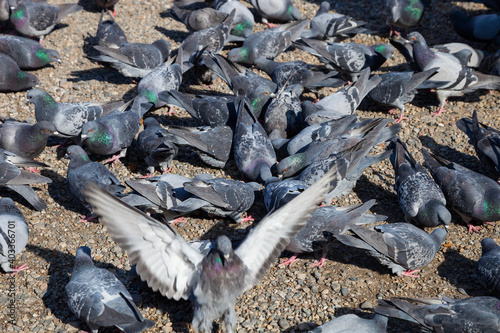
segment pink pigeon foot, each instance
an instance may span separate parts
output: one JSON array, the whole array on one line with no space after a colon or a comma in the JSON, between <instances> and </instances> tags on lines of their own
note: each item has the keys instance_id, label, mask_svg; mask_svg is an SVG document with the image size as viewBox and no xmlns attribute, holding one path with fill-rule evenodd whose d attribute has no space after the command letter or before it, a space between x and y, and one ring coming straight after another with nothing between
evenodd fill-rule
<instances>
[{"instance_id":1,"label":"pink pigeon foot","mask_svg":"<svg viewBox=\"0 0 500 333\"><path fill-rule=\"evenodd\" d=\"M322 268L328 259L326 259L323 255L322 257L318 262L314 263L311 264L310 267L317 267Z\"/></svg>"},{"instance_id":2,"label":"pink pigeon foot","mask_svg":"<svg viewBox=\"0 0 500 333\"><path fill-rule=\"evenodd\" d=\"M247 222L251 222L255 221L253 217L250 214L249 216L242 218L241 219L240 224L247 223Z\"/></svg>"},{"instance_id":3,"label":"pink pigeon foot","mask_svg":"<svg viewBox=\"0 0 500 333\"><path fill-rule=\"evenodd\" d=\"M480 233L478 232L482 229L479 227L477 227L473 225L470 223L468 223L469 231L468 230L469 234L473 232L478 233Z\"/></svg>"},{"instance_id":4,"label":"pink pigeon foot","mask_svg":"<svg viewBox=\"0 0 500 333\"><path fill-rule=\"evenodd\" d=\"M96 215L92 215L87 217L83 216L80 216L80 218L79 222L90 222L97 221L97 217Z\"/></svg>"},{"instance_id":5,"label":"pink pigeon foot","mask_svg":"<svg viewBox=\"0 0 500 333\"><path fill-rule=\"evenodd\" d=\"M445 101L444 105L440 106L440 108L439 108L437 113L433 113L430 115L434 116L437 116L444 112L444 110L445 112L444 107L447 103L447 101Z\"/></svg>"},{"instance_id":6,"label":"pink pigeon foot","mask_svg":"<svg viewBox=\"0 0 500 333\"><path fill-rule=\"evenodd\" d=\"M120 158L122 157L121 154L116 154L118 155L115 155L109 159L104 162L107 163L111 163L111 165L115 165L117 163L121 163Z\"/></svg>"},{"instance_id":7,"label":"pink pigeon foot","mask_svg":"<svg viewBox=\"0 0 500 333\"><path fill-rule=\"evenodd\" d=\"M150 174L140 176L139 178L144 179L151 178L155 176L155 175L154 173L150 173Z\"/></svg>"},{"instance_id":8,"label":"pink pigeon foot","mask_svg":"<svg viewBox=\"0 0 500 333\"><path fill-rule=\"evenodd\" d=\"M27 167L26 170L32 173L40 174L41 171L35 168L31 167Z\"/></svg>"},{"instance_id":9,"label":"pink pigeon foot","mask_svg":"<svg viewBox=\"0 0 500 333\"><path fill-rule=\"evenodd\" d=\"M275 28L279 26L278 24L274 24L266 21L267 22L265 22L269 29L270 28Z\"/></svg>"},{"instance_id":10,"label":"pink pigeon foot","mask_svg":"<svg viewBox=\"0 0 500 333\"><path fill-rule=\"evenodd\" d=\"M483 226L485 224L493 226L496 225L492 222L483 222Z\"/></svg>"},{"instance_id":11,"label":"pink pigeon foot","mask_svg":"<svg viewBox=\"0 0 500 333\"><path fill-rule=\"evenodd\" d=\"M173 116L176 115L175 110L174 112L173 107L169 107L169 109L165 114L169 116Z\"/></svg>"},{"instance_id":12,"label":"pink pigeon foot","mask_svg":"<svg viewBox=\"0 0 500 333\"><path fill-rule=\"evenodd\" d=\"M187 221L184 217L180 217L175 219L171 222L170 221L170 225L175 226L176 224L183 223L187 223Z\"/></svg>"},{"instance_id":13,"label":"pink pigeon foot","mask_svg":"<svg viewBox=\"0 0 500 333\"><path fill-rule=\"evenodd\" d=\"M415 278L419 278L419 275L415 275L414 273L416 273L420 271L421 270L418 269L414 270L409 270L405 272L402 273L403 276L413 277Z\"/></svg>"},{"instance_id":14,"label":"pink pigeon foot","mask_svg":"<svg viewBox=\"0 0 500 333\"><path fill-rule=\"evenodd\" d=\"M397 124L401 122L401 121L405 119L410 119L402 114L404 113L402 112L401 112L398 119L395 122L395 124Z\"/></svg>"},{"instance_id":15,"label":"pink pigeon foot","mask_svg":"<svg viewBox=\"0 0 500 333\"><path fill-rule=\"evenodd\" d=\"M289 265L290 268L295 262L299 261L299 259L297 259L297 255L294 255L288 259L281 259L281 263L279 264L279 268L280 267L284 266Z\"/></svg>"},{"instance_id":16,"label":"pink pigeon foot","mask_svg":"<svg viewBox=\"0 0 500 333\"><path fill-rule=\"evenodd\" d=\"M25 264L27 263L25 263L20 266L16 268L13 268L12 271L10 275L14 275L21 271L22 271L30 268Z\"/></svg>"}]
</instances>

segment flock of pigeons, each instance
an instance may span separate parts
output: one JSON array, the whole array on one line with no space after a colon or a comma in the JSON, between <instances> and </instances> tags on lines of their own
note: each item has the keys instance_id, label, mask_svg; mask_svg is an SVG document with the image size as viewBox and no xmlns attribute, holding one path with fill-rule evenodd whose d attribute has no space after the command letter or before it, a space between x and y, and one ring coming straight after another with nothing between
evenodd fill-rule
<instances>
[{"instance_id":1,"label":"flock of pigeons","mask_svg":"<svg viewBox=\"0 0 500 333\"><path fill-rule=\"evenodd\" d=\"M151 44L131 43L114 19L103 21L103 11L96 35L98 55L92 59L108 64L125 76L139 79L136 97L128 102L57 103L47 92L37 88L37 76L23 71L39 68L59 59L58 51L45 49L38 41L15 35L0 35L0 91L28 90L27 98L35 107L36 125L7 119L0 127L0 183L22 195L37 211L48 207L29 184L50 183L51 179L18 167L44 167L33 159L42 153L51 135L69 139L67 181L71 193L92 213L86 220L97 217L117 243L127 252L130 261L151 289L171 299L189 299L194 303L193 330L211 333L214 320L222 318L226 332L233 332L237 322L234 304L239 295L257 283L284 249L299 254L322 249L323 257L316 265L323 265L329 244L335 239L349 246L366 250L395 274L411 276L433 259L447 235L451 206L469 226L469 232L479 230L470 221L486 223L500 220L500 185L494 180L422 149L426 169L416 162L398 136L404 116L404 104L411 102L418 89L433 89L439 98L441 113L448 97L482 89L499 89L499 53L490 56L459 43L429 47L421 33L405 31L419 22L428 4L425 0L387 0L387 22L395 35L390 44L367 45L338 42L358 33L374 33L364 27L366 22L329 11L326 0L310 23L289 0L248 1L270 28L253 34L254 15L244 3L230 0L216 0L213 6L188 11L191 0L175 1L171 14L192 32L175 52L164 38ZM371 320L348 315L337 318L312 332L386 332L388 317L402 318L438 332L500 332L500 248L491 238L482 240L483 257L477 262L477 276L491 295L458 300L443 296L439 299L395 299L380 301ZM143 317L123 284L107 270L94 267L88 246L77 249L73 273L66 289L68 306L93 329L114 326L126 332L139 332L154 326L154 322ZM117 154L107 161L116 163L133 143L152 176L156 168L166 173L180 146L191 146L205 164L223 169L232 158L248 183L201 174L192 179L171 173L126 182L135 191L126 193L123 183L102 163L91 161L88 154L106 156ZM386 216L367 214L376 201L348 207L318 206L350 192L366 168L389 157L394 169L399 203L407 222L362 226L385 220ZM262 192L268 213L235 249L228 236L219 236L216 241L186 242L168 222L199 209L213 216L228 217L239 223L253 219L243 216ZM64 17L83 8L75 4L55 6L40 2L1 0L0 17L6 29L12 28L28 37L43 38ZM19 254L28 242L28 223L10 198L0 199L0 261L3 271L16 273L28 267L11 267L9 248ZM480 123L475 111L471 117L459 120L456 125L468 135L485 170L493 178L500 174L500 131ZM494 13L470 18L456 11L451 16L458 34L471 40L495 42L500 34L500 16ZM201 126L164 128L148 111L167 105L184 108ZM190 95L179 91L184 75L193 75L207 84L219 76L235 94ZM366 95L378 103L397 107L401 112L396 124L386 118L359 119L354 112ZM393 72L370 76L398 49L415 68L416 72ZM277 62L272 60L293 45L317 56L324 65L312 65L301 61ZM315 102L300 99L302 92L344 85L338 91ZM229 42L241 44L225 57L219 54ZM372 155L374 146L389 142L384 153ZM254 73L246 67L253 66L266 72L271 80ZM8 234L14 224L15 243L12 247ZM97 2L110 9L117 1ZM483 1L497 10L498 1ZM422 227L437 227L430 235ZM404 39L393 27L404 29ZM158 214L163 221L156 220L149 214ZM274 27L269 21L284 23ZM293 264L296 256L283 264Z\"/></svg>"}]
</instances>

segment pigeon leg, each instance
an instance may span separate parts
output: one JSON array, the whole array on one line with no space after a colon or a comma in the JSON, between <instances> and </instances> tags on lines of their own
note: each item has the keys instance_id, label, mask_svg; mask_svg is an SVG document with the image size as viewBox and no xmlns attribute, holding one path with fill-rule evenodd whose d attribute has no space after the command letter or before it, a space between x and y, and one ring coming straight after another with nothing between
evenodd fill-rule
<instances>
[{"instance_id":1,"label":"pigeon leg","mask_svg":"<svg viewBox=\"0 0 500 333\"><path fill-rule=\"evenodd\" d=\"M175 219L171 222L170 221L170 225L175 226L175 224L183 223L187 223L187 221L184 217L180 217Z\"/></svg>"},{"instance_id":2,"label":"pigeon leg","mask_svg":"<svg viewBox=\"0 0 500 333\"><path fill-rule=\"evenodd\" d=\"M444 108L444 107L447 103L447 101L445 101L444 105L440 106L440 109L439 107L438 112L430 114L433 116L437 116L441 114L441 113L445 111Z\"/></svg>"},{"instance_id":3,"label":"pigeon leg","mask_svg":"<svg viewBox=\"0 0 500 333\"><path fill-rule=\"evenodd\" d=\"M120 158L123 157L121 154L116 154L118 155L115 155L109 159L104 162L107 163L112 163L110 164L114 165L117 163L121 163Z\"/></svg>"},{"instance_id":4,"label":"pigeon leg","mask_svg":"<svg viewBox=\"0 0 500 333\"><path fill-rule=\"evenodd\" d=\"M86 222L97 221L97 215L90 215L92 216L84 217L86 216L81 216L79 222Z\"/></svg>"},{"instance_id":5,"label":"pigeon leg","mask_svg":"<svg viewBox=\"0 0 500 333\"><path fill-rule=\"evenodd\" d=\"M13 268L12 271L11 275L14 275L21 271L28 269L30 268L25 264L27 263L25 263L20 266L16 268Z\"/></svg>"},{"instance_id":6,"label":"pigeon leg","mask_svg":"<svg viewBox=\"0 0 500 333\"><path fill-rule=\"evenodd\" d=\"M325 254L323 254L320 260L317 262L311 264L310 267L317 267L322 268L325 263L328 259L325 256Z\"/></svg>"},{"instance_id":7,"label":"pigeon leg","mask_svg":"<svg viewBox=\"0 0 500 333\"><path fill-rule=\"evenodd\" d=\"M279 264L279 268L280 267L284 266L289 265L290 268L292 266L294 262L299 261L299 259L297 259L297 255L293 255L293 256L286 260L287 259L281 259L281 263Z\"/></svg>"},{"instance_id":8,"label":"pigeon leg","mask_svg":"<svg viewBox=\"0 0 500 333\"><path fill-rule=\"evenodd\" d=\"M395 124L397 124L401 122L401 121L405 119L409 119L408 117L404 116L404 112L402 111L401 110L399 117L395 122Z\"/></svg>"},{"instance_id":9,"label":"pigeon leg","mask_svg":"<svg viewBox=\"0 0 500 333\"><path fill-rule=\"evenodd\" d=\"M467 222L467 223L469 230L468 229L469 234L473 232L478 233L482 229L479 227L477 227L473 225L469 222Z\"/></svg>"},{"instance_id":10,"label":"pigeon leg","mask_svg":"<svg viewBox=\"0 0 500 333\"><path fill-rule=\"evenodd\" d=\"M154 173L150 173L150 174L140 176L139 178L144 179L151 178L155 176L155 175Z\"/></svg>"},{"instance_id":11,"label":"pigeon leg","mask_svg":"<svg viewBox=\"0 0 500 333\"><path fill-rule=\"evenodd\" d=\"M33 167L27 167L26 170L32 173L40 174L41 171Z\"/></svg>"},{"instance_id":12,"label":"pigeon leg","mask_svg":"<svg viewBox=\"0 0 500 333\"><path fill-rule=\"evenodd\" d=\"M403 276L405 276L419 278L419 275L415 275L414 273L416 273L420 271L421 270L417 269L415 270L409 270L405 272L402 273Z\"/></svg>"},{"instance_id":13,"label":"pigeon leg","mask_svg":"<svg viewBox=\"0 0 500 333\"><path fill-rule=\"evenodd\" d=\"M262 18L262 22L266 24L268 27L269 28L274 28L279 26L279 25L271 23L266 19L264 18Z\"/></svg>"},{"instance_id":14,"label":"pigeon leg","mask_svg":"<svg viewBox=\"0 0 500 333\"><path fill-rule=\"evenodd\" d=\"M494 226L495 224L492 222L483 222L483 225L485 225L485 224Z\"/></svg>"},{"instance_id":15,"label":"pigeon leg","mask_svg":"<svg viewBox=\"0 0 500 333\"><path fill-rule=\"evenodd\" d=\"M247 216L241 219L240 223L242 224L247 222L251 222L255 221L253 217L250 215L248 216Z\"/></svg>"}]
</instances>

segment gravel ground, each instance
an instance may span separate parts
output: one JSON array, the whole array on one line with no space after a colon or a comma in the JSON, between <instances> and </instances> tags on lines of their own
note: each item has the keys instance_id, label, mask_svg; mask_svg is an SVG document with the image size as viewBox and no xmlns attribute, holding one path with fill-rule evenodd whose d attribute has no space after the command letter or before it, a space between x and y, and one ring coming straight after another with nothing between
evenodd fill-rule
<instances>
[{"instance_id":1,"label":"gravel ground","mask_svg":"<svg viewBox=\"0 0 500 333\"><path fill-rule=\"evenodd\" d=\"M302 256L303 260L289 268L272 267L260 283L237 299L238 332L300 332L328 321L334 316L350 313L370 314L378 299L395 296L430 297L445 295L462 298L484 294L474 275L474 263L480 256L480 241L485 237L497 238L500 226L487 226L477 234L468 234L465 226L455 214L445 243L432 263L423 269L418 279L393 276L389 270L363 252L333 244L327 257L331 259L321 269L308 267L319 255ZM169 300L152 291L129 271L131 267L125 253L111 239L100 223L77 222L85 210L69 193L65 179L68 160L59 158L55 146L49 148L37 159L51 165L41 173L53 179L53 183L35 187L50 207L42 212L35 212L21 197L2 188L0 195L11 196L22 210L30 226L30 240L28 246L16 259L16 264L27 263L30 269L15 276L0 275L0 332L72 332L89 328L69 311L64 299L64 288L69 279L76 249L83 245L89 246L97 266L109 269L128 287L144 316L157 322L151 332L191 332L192 311L188 302ZM135 82L90 60L85 55L93 54L92 45L100 13L90 0L81 3L85 9L66 18L57 30L45 37L44 45L61 53L61 63L35 71L40 80L40 87L62 102L101 101L131 98L135 92ZM421 161L420 148L424 146L449 159L481 172L473 149L465 135L456 128L455 121L470 114L475 107L482 121L500 129L497 102L499 91L474 93L450 102L445 113L439 117L430 116L437 110L437 99L430 93L419 94L406 110L410 119L403 122L401 136L417 159ZM123 0L117 4L118 21L131 42L151 42L166 37L176 49L187 35L186 27L165 15L171 5L169 1ZM403 221L403 216L397 204L393 172L389 162L385 161L366 171L351 194L339 200L340 205L354 204L374 198L379 202L372 212L389 216L388 222ZM482 5L447 1L434 1L418 30L433 44L463 40L454 33L446 13L456 8L465 8L472 11L486 10ZM234 238L243 238L250 225L236 225L228 220L209 218L201 214L190 217L178 227L180 233L188 239L213 237L227 232ZM332 9L368 21L368 28L381 29L384 25L382 2L362 1L332 1ZM240 179L240 175L234 167L227 171L208 168L188 149L182 149L179 157L174 163L174 172L192 177L203 172ZM33 105L26 105L26 92L0 94L0 116L35 122ZM122 181L135 178L146 172L144 163L138 161L132 148L124 163L110 168ZM153 112L165 124L195 125L186 112L176 109L176 116L165 116L165 108ZM181 90L191 92L214 90L229 92L219 78L211 87L196 84L196 80L187 78ZM374 104L364 103L358 110L361 117L393 117ZM293 1L307 19L313 17L320 1ZM419 332L417 326L391 319L388 332ZM296 59L317 61L301 50L292 50L278 57L281 62ZM402 57L398 54L383 67L380 72L406 68ZM388 41L386 35L358 36L353 41L369 44ZM14 301L16 325L9 324L7 305ZM248 212L258 219L264 215L263 205L258 203ZM7 289L14 282L15 298L7 297ZM325 88L320 94L329 94Z\"/></svg>"}]
</instances>

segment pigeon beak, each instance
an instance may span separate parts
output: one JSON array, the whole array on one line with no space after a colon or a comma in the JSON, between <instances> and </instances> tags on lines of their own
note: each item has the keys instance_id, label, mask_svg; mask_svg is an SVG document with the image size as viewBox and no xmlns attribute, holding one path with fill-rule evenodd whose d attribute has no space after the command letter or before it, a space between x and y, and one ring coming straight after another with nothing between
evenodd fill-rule
<instances>
[{"instance_id":1,"label":"pigeon beak","mask_svg":"<svg viewBox=\"0 0 500 333\"><path fill-rule=\"evenodd\" d=\"M406 44L411 44L411 41L406 39L403 39L403 44L408 45Z\"/></svg>"},{"instance_id":2,"label":"pigeon beak","mask_svg":"<svg viewBox=\"0 0 500 333\"><path fill-rule=\"evenodd\" d=\"M61 59L57 59L57 62L60 63L61 63Z\"/></svg>"},{"instance_id":3,"label":"pigeon beak","mask_svg":"<svg viewBox=\"0 0 500 333\"><path fill-rule=\"evenodd\" d=\"M54 135L59 135L59 132L57 131L55 131L51 134Z\"/></svg>"},{"instance_id":4,"label":"pigeon beak","mask_svg":"<svg viewBox=\"0 0 500 333\"><path fill-rule=\"evenodd\" d=\"M85 134L81 134L81 141L82 141L87 138L87 135Z\"/></svg>"}]
</instances>

